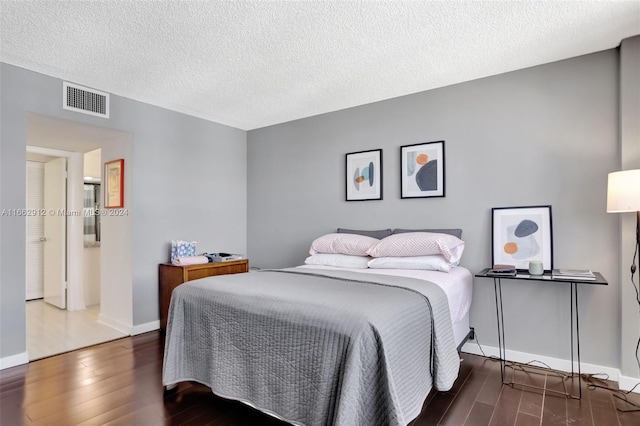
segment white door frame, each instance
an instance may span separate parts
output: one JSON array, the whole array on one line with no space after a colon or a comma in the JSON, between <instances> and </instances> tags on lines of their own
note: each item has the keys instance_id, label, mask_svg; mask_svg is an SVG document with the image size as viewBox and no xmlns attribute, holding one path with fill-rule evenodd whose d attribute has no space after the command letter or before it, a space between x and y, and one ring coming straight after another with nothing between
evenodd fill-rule
<instances>
[{"instance_id":1,"label":"white door frame","mask_svg":"<svg viewBox=\"0 0 640 426\"><path fill-rule=\"evenodd\" d=\"M86 308L84 301L83 276L84 256L83 215L83 175L84 153L31 146L26 146L26 152L67 158L67 212L71 213L67 217L67 254L66 258L67 274L67 311L82 310Z\"/></svg>"},{"instance_id":2,"label":"white door frame","mask_svg":"<svg viewBox=\"0 0 640 426\"><path fill-rule=\"evenodd\" d=\"M67 243L66 229L67 217L65 213L67 206L67 157L50 157L51 159L44 164L44 209L43 213L44 219L44 234L45 240L43 258L43 298L45 302L60 309L66 309L67 301L67 286L66 271L67 261L66 257L67 253L66 247Z\"/></svg>"}]
</instances>

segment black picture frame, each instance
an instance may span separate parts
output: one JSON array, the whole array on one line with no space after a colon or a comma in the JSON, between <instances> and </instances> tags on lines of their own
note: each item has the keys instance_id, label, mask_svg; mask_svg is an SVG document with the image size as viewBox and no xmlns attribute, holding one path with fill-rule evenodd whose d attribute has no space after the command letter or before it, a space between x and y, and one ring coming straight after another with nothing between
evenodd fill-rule
<instances>
[{"instance_id":1,"label":"black picture frame","mask_svg":"<svg viewBox=\"0 0 640 426\"><path fill-rule=\"evenodd\" d=\"M383 200L383 174L382 149L371 150L349 153L345 154L345 165L346 201L358 201L379 200Z\"/></svg>"},{"instance_id":2,"label":"black picture frame","mask_svg":"<svg viewBox=\"0 0 640 426\"><path fill-rule=\"evenodd\" d=\"M542 261L544 270L550 272L553 268L553 247L552 210L551 205L539 205L535 206L501 207L492 208L492 264L503 264L514 265L518 271L528 271L528 262L533 260Z\"/></svg>"},{"instance_id":3,"label":"black picture frame","mask_svg":"<svg viewBox=\"0 0 640 426\"><path fill-rule=\"evenodd\" d=\"M401 195L401 199L416 198L446 197L446 193L445 189L446 185L445 164L445 140L401 146L400 151Z\"/></svg>"}]
</instances>

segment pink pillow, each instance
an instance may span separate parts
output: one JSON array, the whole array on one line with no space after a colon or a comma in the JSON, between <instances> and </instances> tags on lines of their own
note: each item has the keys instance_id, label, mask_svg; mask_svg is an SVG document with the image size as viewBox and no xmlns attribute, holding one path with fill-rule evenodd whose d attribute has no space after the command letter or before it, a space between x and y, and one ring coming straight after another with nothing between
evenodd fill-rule
<instances>
[{"instance_id":1,"label":"pink pillow","mask_svg":"<svg viewBox=\"0 0 640 426\"><path fill-rule=\"evenodd\" d=\"M354 234L333 233L327 234L314 240L311 246L309 253L313 255L320 253L341 254L356 256L367 256L367 250L376 245L381 240L366 236Z\"/></svg>"},{"instance_id":2,"label":"pink pillow","mask_svg":"<svg viewBox=\"0 0 640 426\"><path fill-rule=\"evenodd\" d=\"M421 256L430 255L441 254L450 262L455 262L459 261L464 249L464 242L456 237L451 235L439 233L416 232L408 233L395 234L383 239L376 245L367 250L367 254L375 258L386 257Z\"/></svg>"}]
</instances>

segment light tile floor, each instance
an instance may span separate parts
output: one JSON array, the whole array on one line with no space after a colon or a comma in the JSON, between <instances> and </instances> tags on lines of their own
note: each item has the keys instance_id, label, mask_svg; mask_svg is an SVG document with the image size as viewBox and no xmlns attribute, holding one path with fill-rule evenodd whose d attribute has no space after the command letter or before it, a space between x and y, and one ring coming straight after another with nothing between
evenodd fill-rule
<instances>
[{"instance_id":1,"label":"light tile floor","mask_svg":"<svg viewBox=\"0 0 640 426\"><path fill-rule=\"evenodd\" d=\"M98 304L81 311L72 311L62 310L48 304L41 300L33 300L26 303L27 319L27 334L26 343L30 361L116 339L128 336L106 325L101 324L97 321L100 309Z\"/></svg>"}]
</instances>

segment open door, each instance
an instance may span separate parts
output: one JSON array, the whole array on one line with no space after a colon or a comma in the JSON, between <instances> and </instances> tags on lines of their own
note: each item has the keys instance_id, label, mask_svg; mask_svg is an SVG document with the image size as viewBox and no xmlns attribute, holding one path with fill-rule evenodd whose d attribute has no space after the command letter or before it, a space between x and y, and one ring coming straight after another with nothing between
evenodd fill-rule
<instances>
[{"instance_id":1,"label":"open door","mask_svg":"<svg viewBox=\"0 0 640 426\"><path fill-rule=\"evenodd\" d=\"M46 213L44 220L44 301L61 309L66 309L66 158L58 158L44 164L44 208Z\"/></svg>"},{"instance_id":2,"label":"open door","mask_svg":"<svg viewBox=\"0 0 640 426\"><path fill-rule=\"evenodd\" d=\"M44 243L44 214L26 216L26 245L27 249L26 266L26 301L44 298L43 275ZM41 162L27 161L27 191L26 206L28 210L35 210L40 211L43 209L44 197L44 164Z\"/></svg>"}]
</instances>

